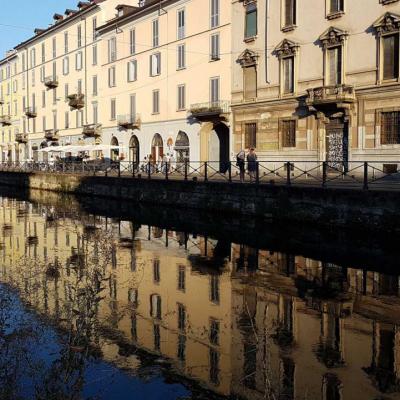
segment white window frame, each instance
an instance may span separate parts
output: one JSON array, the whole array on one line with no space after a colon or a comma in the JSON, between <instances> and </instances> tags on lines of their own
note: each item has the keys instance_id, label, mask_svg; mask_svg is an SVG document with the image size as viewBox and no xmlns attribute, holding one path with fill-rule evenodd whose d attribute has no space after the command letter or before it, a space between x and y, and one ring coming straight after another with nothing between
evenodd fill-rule
<instances>
[{"instance_id":1,"label":"white window frame","mask_svg":"<svg viewBox=\"0 0 400 400\"><path fill-rule=\"evenodd\" d=\"M177 70L185 69L186 67L186 48L185 43L184 43L177 45Z\"/></svg>"},{"instance_id":2,"label":"white window frame","mask_svg":"<svg viewBox=\"0 0 400 400\"><path fill-rule=\"evenodd\" d=\"M161 73L161 52L157 52L150 55L150 76L154 77L155 76L159 76Z\"/></svg>"},{"instance_id":3,"label":"white window frame","mask_svg":"<svg viewBox=\"0 0 400 400\"><path fill-rule=\"evenodd\" d=\"M133 60L128 61L127 66L127 81L129 82L133 82L137 80L137 60L135 59L131 59Z\"/></svg>"},{"instance_id":4,"label":"white window frame","mask_svg":"<svg viewBox=\"0 0 400 400\"><path fill-rule=\"evenodd\" d=\"M218 32L211 35L210 36L210 61L216 61L220 60L220 33ZM217 47L217 52L214 52L214 46L216 43Z\"/></svg>"},{"instance_id":5,"label":"white window frame","mask_svg":"<svg viewBox=\"0 0 400 400\"><path fill-rule=\"evenodd\" d=\"M185 38L186 22L186 15L185 8L182 8L177 10L177 40L181 40Z\"/></svg>"}]
</instances>

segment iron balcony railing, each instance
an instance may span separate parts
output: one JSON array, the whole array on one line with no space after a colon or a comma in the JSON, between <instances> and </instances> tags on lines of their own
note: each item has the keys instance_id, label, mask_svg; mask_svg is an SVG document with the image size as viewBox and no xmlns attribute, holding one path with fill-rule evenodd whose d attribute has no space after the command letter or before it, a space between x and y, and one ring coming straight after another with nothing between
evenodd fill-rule
<instances>
[{"instance_id":1,"label":"iron balcony railing","mask_svg":"<svg viewBox=\"0 0 400 400\"><path fill-rule=\"evenodd\" d=\"M230 110L230 105L229 101L218 100L220 101L217 101L191 104L190 109L190 113L195 117L199 116L216 115L227 114Z\"/></svg>"},{"instance_id":2,"label":"iron balcony railing","mask_svg":"<svg viewBox=\"0 0 400 400\"><path fill-rule=\"evenodd\" d=\"M84 100L84 94L80 93L75 93L77 94L72 94L68 95L69 105L71 108L75 109L79 109L83 108L85 103Z\"/></svg>"},{"instance_id":3,"label":"iron balcony railing","mask_svg":"<svg viewBox=\"0 0 400 400\"><path fill-rule=\"evenodd\" d=\"M0 124L3 124L1 125L5 126L11 125L11 116L9 115L1 115L0 118Z\"/></svg>"},{"instance_id":4,"label":"iron balcony railing","mask_svg":"<svg viewBox=\"0 0 400 400\"><path fill-rule=\"evenodd\" d=\"M53 76L48 76L44 78L44 85L49 88L54 88L58 87L58 78L59 77L51 75Z\"/></svg>"},{"instance_id":5,"label":"iron balcony railing","mask_svg":"<svg viewBox=\"0 0 400 400\"><path fill-rule=\"evenodd\" d=\"M27 143L28 141L28 134L24 133L17 133L15 136L15 141L18 143Z\"/></svg>"},{"instance_id":6,"label":"iron balcony railing","mask_svg":"<svg viewBox=\"0 0 400 400\"><path fill-rule=\"evenodd\" d=\"M24 113L25 111L25 115L29 118L36 118L37 116L37 112L36 107L26 107Z\"/></svg>"},{"instance_id":7,"label":"iron balcony railing","mask_svg":"<svg viewBox=\"0 0 400 400\"><path fill-rule=\"evenodd\" d=\"M101 136L101 124L88 124L83 126L83 135L87 137L97 137Z\"/></svg>"},{"instance_id":8,"label":"iron balcony railing","mask_svg":"<svg viewBox=\"0 0 400 400\"><path fill-rule=\"evenodd\" d=\"M339 84L341 85L335 85L323 86L307 90L307 97L306 101L308 105L312 105L328 103L339 102L347 102L347 103L355 101L355 91L353 86L349 85Z\"/></svg>"},{"instance_id":9,"label":"iron balcony railing","mask_svg":"<svg viewBox=\"0 0 400 400\"><path fill-rule=\"evenodd\" d=\"M117 117L118 125L126 129L140 129L141 123L141 119L139 114L128 114L126 115L120 115Z\"/></svg>"},{"instance_id":10,"label":"iron balcony railing","mask_svg":"<svg viewBox=\"0 0 400 400\"><path fill-rule=\"evenodd\" d=\"M58 130L56 129L47 129L49 130L45 130L45 137L47 140L56 141L59 139L58 132Z\"/></svg>"},{"instance_id":11,"label":"iron balcony railing","mask_svg":"<svg viewBox=\"0 0 400 400\"><path fill-rule=\"evenodd\" d=\"M108 158L104 159L85 160L70 162L66 159L54 163L42 162L6 162L0 163L0 171L45 171L91 175L125 177L123 178L168 180L236 184L248 184L278 186L314 187L339 189L400 191L400 161L357 161L341 162L319 161L272 161L260 160L237 165L237 161L210 161L206 162L167 160L155 162L151 161L134 162L124 161L114 161Z\"/></svg>"}]
</instances>

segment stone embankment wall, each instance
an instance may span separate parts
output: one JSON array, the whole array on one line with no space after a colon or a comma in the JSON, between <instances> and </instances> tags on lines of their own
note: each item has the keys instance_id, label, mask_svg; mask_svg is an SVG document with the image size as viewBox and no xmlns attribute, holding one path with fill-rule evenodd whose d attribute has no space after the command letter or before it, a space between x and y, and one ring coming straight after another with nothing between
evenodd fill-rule
<instances>
[{"instance_id":1,"label":"stone embankment wall","mask_svg":"<svg viewBox=\"0 0 400 400\"><path fill-rule=\"evenodd\" d=\"M170 181L109 177L91 177L67 174L4 172L0 172L0 185L4 185L83 195L106 197L156 205L162 207L173 207L188 208L235 214L247 215L275 221L289 221L333 227L359 228L363 229L370 228L400 232L400 192L368 191L356 190L291 187L270 185L232 184L212 182Z\"/></svg>"}]
</instances>

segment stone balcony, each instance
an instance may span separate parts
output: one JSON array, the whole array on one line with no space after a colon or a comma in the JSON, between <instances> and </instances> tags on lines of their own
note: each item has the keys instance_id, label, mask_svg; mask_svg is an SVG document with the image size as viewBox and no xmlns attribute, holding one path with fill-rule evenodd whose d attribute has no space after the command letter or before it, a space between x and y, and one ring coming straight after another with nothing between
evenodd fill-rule
<instances>
[{"instance_id":1,"label":"stone balcony","mask_svg":"<svg viewBox=\"0 0 400 400\"><path fill-rule=\"evenodd\" d=\"M37 114L36 107L26 107L24 111L25 115L29 118L36 118L37 116Z\"/></svg>"},{"instance_id":2,"label":"stone balcony","mask_svg":"<svg viewBox=\"0 0 400 400\"><path fill-rule=\"evenodd\" d=\"M192 117L202 121L226 120L227 116L230 112L230 104L228 101L224 101L220 100L220 101L200 103L191 104L189 111Z\"/></svg>"},{"instance_id":3,"label":"stone balcony","mask_svg":"<svg viewBox=\"0 0 400 400\"><path fill-rule=\"evenodd\" d=\"M354 86L341 84L342 85L333 85L325 86L309 89L307 91L307 95L306 102L308 106L314 106L337 103L337 104L350 103L354 103L356 99L355 94Z\"/></svg>"},{"instance_id":4,"label":"stone balcony","mask_svg":"<svg viewBox=\"0 0 400 400\"><path fill-rule=\"evenodd\" d=\"M0 118L0 124L3 126L7 126L11 125L11 116L9 115L1 115Z\"/></svg>"},{"instance_id":5,"label":"stone balcony","mask_svg":"<svg viewBox=\"0 0 400 400\"><path fill-rule=\"evenodd\" d=\"M101 136L101 124L88 124L83 126L83 135L87 137L96 137L94 138Z\"/></svg>"},{"instance_id":6,"label":"stone balcony","mask_svg":"<svg viewBox=\"0 0 400 400\"><path fill-rule=\"evenodd\" d=\"M117 118L118 124L121 128L126 129L140 129L141 123L141 119L139 114L130 115L132 114L128 114L126 115L119 115Z\"/></svg>"},{"instance_id":7,"label":"stone balcony","mask_svg":"<svg viewBox=\"0 0 400 400\"><path fill-rule=\"evenodd\" d=\"M49 130L45 130L45 138L50 141L55 141L59 140L58 131L57 129L47 129Z\"/></svg>"},{"instance_id":8,"label":"stone balcony","mask_svg":"<svg viewBox=\"0 0 400 400\"><path fill-rule=\"evenodd\" d=\"M24 133L17 133L15 136L15 141L18 143L28 143L28 134Z\"/></svg>"},{"instance_id":9,"label":"stone balcony","mask_svg":"<svg viewBox=\"0 0 400 400\"><path fill-rule=\"evenodd\" d=\"M69 103L68 101L69 106L73 109L78 110L83 108L85 104L84 98L84 94L80 93L78 93L69 95L68 96Z\"/></svg>"},{"instance_id":10,"label":"stone balcony","mask_svg":"<svg viewBox=\"0 0 400 400\"><path fill-rule=\"evenodd\" d=\"M49 89L57 88L59 83L58 82L58 77L56 76L47 76L49 77L45 77L44 81L44 85Z\"/></svg>"}]
</instances>

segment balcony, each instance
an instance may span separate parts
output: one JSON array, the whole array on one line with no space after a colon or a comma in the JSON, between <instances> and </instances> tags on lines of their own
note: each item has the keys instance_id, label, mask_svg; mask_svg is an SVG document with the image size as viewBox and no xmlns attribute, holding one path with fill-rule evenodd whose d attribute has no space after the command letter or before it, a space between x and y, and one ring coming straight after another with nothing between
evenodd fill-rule
<instances>
[{"instance_id":1,"label":"balcony","mask_svg":"<svg viewBox=\"0 0 400 400\"><path fill-rule=\"evenodd\" d=\"M1 115L0 118L0 124L2 124L2 126L7 126L11 125L11 119L10 115Z\"/></svg>"},{"instance_id":2,"label":"balcony","mask_svg":"<svg viewBox=\"0 0 400 400\"><path fill-rule=\"evenodd\" d=\"M78 110L83 108L85 104L84 99L84 94L80 93L76 93L78 94L74 94L68 95L69 105L72 109Z\"/></svg>"},{"instance_id":3,"label":"balcony","mask_svg":"<svg viewBox=\"0 0 400 400\"><path fill-rule=\"evenodd\" d=\"M353 86L347 85L332 85L330 86L326 86L309 89L307 91L307 97L306 102L308 106L315 106L327 104L338 103L351 103L355 102L355 91Z\"/></svg>"},{"instance_id":4,"label":"balcony","mask_svg":"<svg viewBox=\"0 0 400 400\"><path fill-rule=\"evenodd\" d=\"M118 124L121 128L128 129L140 129L141 123L141 119L139 114L131 115L132 114L129 114L125 115L121 115L117 117Z\"/></svg>"},{"instance_id":5,"label":"balcony","mask_svg":"<svg viewBox=\"0 0 400 400\"><path fill-rule=\"evenodd\" d=\"M226 120L228 115L230 111L230 105L228 101L216 101L214 102L198 103L190 105L190 113L192 117L197 119L201 121Z\"/></svg>"},{"instance_id":6,"label":"balcony","mask_svg":"<svg viewBox=\"0 0 400 400\"><path fill-rule=\"evenodd\" d=\"M25 108L25 115L29 118L36 118L37 116L37 114L36 107L29 107Z\"/></svg>"},{"instance_id":7,"label":"balcony","mask_svg":"<svg viewBox=\"0 0 400 400\"><path fill-rule=\"evenodd\" d=\"M15 141L18 143L28 143L28 134L24 133L17 133L15 136Z\"/></svg>"},{"instance_id":8,"label":"balcony","mask_svg":"<svg viewBox=\"0 0 400 400\"><path fill-rule=\"evenodd\" d=\"M44 82L45 86L49 89L57 88L58 86L58 77L56 76L47 76L49 77L45 77Z\"/></svg>"},{"instance_id":9,"label":"balcony","mask_svg":"<svg viewBox=\"0 0 400 400\"><path fill-rule=\"evenodd\" d=\"M83 135L87 137L97 137L101 136L101 124L89 124L83 126Z\"/></svg>"},{"instance_id":10,"label":"balcony","mask_svg":"<svg viewBox=\"0 0 400 400\"><path fill-rule=\"evenodd\" d=\"M45 130L45 138L50 141L55 141L59 140L58 131L57 129L47 129L49 130Z\"/></svg>"}]
</instances>

